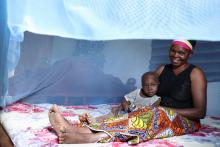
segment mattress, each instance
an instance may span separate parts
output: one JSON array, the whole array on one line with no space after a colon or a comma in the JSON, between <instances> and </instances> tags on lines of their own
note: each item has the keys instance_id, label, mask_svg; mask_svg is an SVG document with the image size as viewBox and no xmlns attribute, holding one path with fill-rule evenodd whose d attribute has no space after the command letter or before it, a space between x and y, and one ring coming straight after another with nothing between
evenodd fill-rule
<instances>
[{"instance_id":1,"label":"mattress","mask_svg":"<svg viewBox=\"0 0 220 147\"><path fill-rule=\"evenodd\" d=\"M80 146L75 144L67 145L69 144L58 144L57 136L49 122L48 115L48 110L53 105L48 103L42 104L13 103L15 104L6 107L0 111L0 117L1 123L4 128L9 136L16 147L33 146L31 147L62 146ZM170 147L178 147L182 146L197 147L220 147L220 116L207 116L201 120L202 127L199 131L192 134L190 134L161 139L155 139L145 142L138 144L138 146L147 146ZM116 105L114 104L103 104L99 105L95 105L73 106L58 106L63 116L72 123L76 123L79 122L78 117L79 114L88 113L94 116L99 116L110 113L111 109ZM92 143L88 145L91 146L118 146L116 147L125 146L130 146L125 142L112 142L110 143ZM81 146L88 146L87 144L81 144Z\"/></svg>"}]
</instances>

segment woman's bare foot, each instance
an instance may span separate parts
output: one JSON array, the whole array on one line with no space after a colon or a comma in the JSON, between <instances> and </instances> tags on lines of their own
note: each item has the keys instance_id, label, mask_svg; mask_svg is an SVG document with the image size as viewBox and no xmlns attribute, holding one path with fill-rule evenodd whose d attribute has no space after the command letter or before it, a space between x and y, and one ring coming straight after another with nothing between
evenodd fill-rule
<instances>
[{"instance_id":1,"label":"woman's bare foot","mask_svg":"<svg viewBox=\"0 0 220 147\"><path fill-rule=\"evenodd\" d=\"M59 143L61 144L65 144L82 143L94 143L99 141L100 139L105 138L109 138L109 137L106 133L102 132L96 133L80 133L72 132L68 132L65 128L61 127L59 131L58 137L59 139Z\"/></svg>"},{"instance_id":2,"label":"woman's bare foot","mask_svg":"<svg viewBox=\"0 0 220 147\"><path fill-rule=\"evenodd\" d=\"M69 130L72 130L72 126L61 114L59 110L57 105L53 105L50 109L48 114L50 123L57 133L58 133L59 129L62 127L64 127Z\"/></svg>"},{"instance_id":3,"label":"woman's bare foot","mask_svg":"<svg viewBox=\"0 0 220 147\"><path fill-rule=\"evenodd\" d=\"M71 132L86 133L91 133L91 130L89 128L85 127L77 127L69 123L61 114L59 110L57 105L53 105L50 110L48 114L49 118L49 120L52 126L57 133L58 135L60 131L60 128L66 128L64 129L69 131L67 132Z\"/></svg>"}]
</instances>

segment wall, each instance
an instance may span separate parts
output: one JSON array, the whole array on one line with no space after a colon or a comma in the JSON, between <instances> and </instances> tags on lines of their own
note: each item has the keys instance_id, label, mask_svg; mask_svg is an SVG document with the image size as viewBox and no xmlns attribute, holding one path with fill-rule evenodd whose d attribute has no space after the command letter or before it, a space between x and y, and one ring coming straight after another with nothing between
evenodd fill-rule
<instances>
[{"instance_id":1,"label":"wall","mask_svg":"<svg viewBox=\"0 0 220 147\"><path fill-rule=\"evenodd\" d=\"M141 74L149 70L150 69L148 69L151 52L151 40L116 40L112 41L99 41L96 45L96 42L94 46L98 46L99 43L103 44L102 45L101 49L102 48L99 52L95 53L96 55L96 63L99 62L100 66L99 66L104 73L113 75L119 78L124 83L126 83L127 79L131 77L134 77L137 81L137 86L140 86L140 80ZM53 52L52 63L55 63L55 61L67 58L68 57L72 57L77 47L77 42L80 40L69 39L57 37L56 36L53 40ZM81 47L81 50L86 50L86 47L90 47L92 46L85 46L85 47ZM99 48L97 48L93 47L94 50ZM90 53L85 53L84 56L86 56L85 54L89 54ZM62 50L62 52L59 51ZM82 58L82 53L81 56Z\"/></svg>"}]
</instances>

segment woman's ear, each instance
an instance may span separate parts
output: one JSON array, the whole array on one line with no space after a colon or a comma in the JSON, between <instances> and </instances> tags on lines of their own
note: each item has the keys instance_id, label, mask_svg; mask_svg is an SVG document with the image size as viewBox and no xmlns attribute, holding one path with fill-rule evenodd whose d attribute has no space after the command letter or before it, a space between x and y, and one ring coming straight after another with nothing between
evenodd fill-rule
<instances>
[{"instance_id":1,"label":"woman's ear","mask_svg":"<svg viewBox=\"0 0 220 147\"><path fill-rule=\"evenodd\" d=\"M191 50L189 53L189 57L190 59L193 54L193 52Z\"/></svg>"}]
</instances>

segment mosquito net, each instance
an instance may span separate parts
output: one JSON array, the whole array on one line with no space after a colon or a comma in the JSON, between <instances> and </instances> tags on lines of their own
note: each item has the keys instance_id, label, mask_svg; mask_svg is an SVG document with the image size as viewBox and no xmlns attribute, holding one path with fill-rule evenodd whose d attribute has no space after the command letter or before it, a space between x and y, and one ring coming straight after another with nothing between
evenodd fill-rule
<instances>
[{"instance_id":1,"label":"mosquito net","mask_svg":"<svg viewBox=\"0 0 220 147\"><path fill-rule=\"evenodd\" d=\"M145 71L154 70L159 64L168 62L168 53L170 41L176 38L185 38L189 39L200 40L197 47L192 63L201 66L205 71L210 82L216 82L215 89L219 90L219 81L220 45L220 9L218 8L220 1L216 0L192 0L177 1L169 0L165 1L157 0L120 1L116 0L104 1L82 0L40 0L36 1L22 0L1 0L1 15L1 46L0 63L1 94L0 105L5 106L17 101L22 101L34 103L42 103L46 102L69 105L80 104L116 103L122 100L123 95L135 89L140 87L140 77Z\"/></svg>"},{"instance_id":2,"label":"mosquito net","mask_svg":"<svg viewBox=\"0 0 220 147\"><path fill-rule=\"evenodd\" d=\"M64 38L40 35L29 33L25 33L24 40L21 45L20 55L20 59L11 77L9 79L9 84L8 95L10 95L13 100L27 97L23 100L30 102L34 102L36 103L45 101L46 102L76 104L92 104L112 102L117 102L122 98L124 94L136 88L140 81L141 73L147 70L149 59L151 41L141 40L131 41L127 40L113 41L90 41Z\"/></svg>"}]
</instances>

